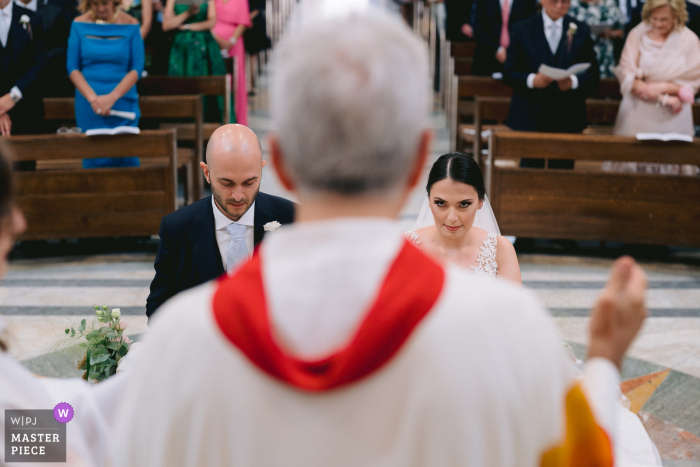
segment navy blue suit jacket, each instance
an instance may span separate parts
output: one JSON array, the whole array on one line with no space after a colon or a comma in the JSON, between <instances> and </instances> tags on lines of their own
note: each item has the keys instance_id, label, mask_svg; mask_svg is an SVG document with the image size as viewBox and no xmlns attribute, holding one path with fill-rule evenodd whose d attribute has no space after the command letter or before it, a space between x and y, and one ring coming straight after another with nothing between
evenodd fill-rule
<instances>
[{"instance_id":1,"label":"navy blue suit jacket","mask_svg":"<svg viewBox=\"0 0 700 467\"><path fill-rule=\"evenodd\" d=\"M490 76L496 72L502 72L504 66L494 57L500 46L500 40L502 25L502 10L499 0L476 0L475 8L474 37L476 44L474 59L472 67L472 75ZM536 0L509 0L510 10L508 25L509 34L515 24L530 17L536 13Z\"/></svg>"},{"instance_id":2,"label":"navy blue suit jacket","mask_svg":"<svg viewBox=\"0 0 700 467\"><path fill-rule=\"evenodd\" d=\"M12 121L12 134L22 134L40 132L39 127L43 121L43 103L41 93L36 89L45 58L43 46L43 30L39 16L34 12L15 3L13 9L10 28L5 53L10 55L0 66L0 95L6 95L15 85L24 96L8 113ZM30 19L26 27L19 20L25 15Z\"/></svg>"},{"instance_id":3,"label":"navy blue suit jacket","mask_svg":"<svg viewBox=\"0 0 700 467\"><path fill-rule=\"evenodd\" d=\"M556 54L552 53L544 33L544 22L541 14L536 14L514 26L504 68L504 81L514 88L507 125L514 130L547 132L580 133L587 125L587 116L585 100L588 93L599 84L599 69L589 26L564 15L562 36ZM579 63L591 63L587 71L577 76L579 84L576 90L560 91L555 80L545 89L531 89L527 87L527 78L530 73L536 73L542 63L564 69ZM578 27L569 48L567 30L573 21Z\"/></svg>"},{"instance_id":4,"label":"navy blue suit jacket","mask_svg":"<svg viewBox=\"0 0 700 467\"><path fill-rule=\"evenodd\" d=\"M164 217L159 231L160 241L154 266L156 273L151 285L146 307L149 318L166 301L178 293L216 278L225 272L216 237L214 216L211 195L182 208ZM295 204L288 200L260 192L255 199L254 226L254 242L257 247L264 235L263 226L269 222L278 221L281 225L293 222L294 218Z\"/></svg>"}]
</instances>

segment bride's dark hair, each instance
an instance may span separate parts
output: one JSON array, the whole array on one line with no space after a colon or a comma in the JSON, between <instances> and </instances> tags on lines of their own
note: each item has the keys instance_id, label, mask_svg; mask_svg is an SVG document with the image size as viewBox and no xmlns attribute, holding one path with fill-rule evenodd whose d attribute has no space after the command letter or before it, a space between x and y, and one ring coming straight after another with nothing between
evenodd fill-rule
<instances>
[{"instance_id":1,"label":"bride's dark hair","mask_svg":"<svg viewBox=\"0 0 700 467\"><path fill-rule=\"evenodd\" d=\"M448 153L439 157L433 165L430 171L426 188L428 194L430 194L431 189L434 184L444 179L448 178L454 181L463 183L474 187L478 194L479 200L484 199L485 193L484 179L481 171L476 161L470 156L460 153Z\"/></svg>"}]
</instances>

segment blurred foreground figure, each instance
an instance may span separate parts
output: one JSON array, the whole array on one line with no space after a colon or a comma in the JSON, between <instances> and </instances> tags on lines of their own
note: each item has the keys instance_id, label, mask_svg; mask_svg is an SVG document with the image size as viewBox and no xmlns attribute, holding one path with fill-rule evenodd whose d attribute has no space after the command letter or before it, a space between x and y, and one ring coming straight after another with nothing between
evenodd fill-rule
<instances>
[{"instance_id":1,"label":"blurred foreground figure","mask_svg":"<svg viewBox=\"0 0 700 467\"><path fill-rule=\"evenodd\" d=\"M397 218L407 197L418 182L428 154L431 136L427 119L430 95L428 60L423 46L399 20L370 10L304 26L278 46L271 90L273 135L270 139L272 162L282 183L301 200L295 223L271 233L253 258L230 277L189 290L166 303L156 317L130 379L116 426L115 466L475 466L612 466L619 364L644 319L645 276L629 257L615 264L611 279L592 312L590 356L582 383L574 381L574 370L545 310L532 295L503 281L483 280L454 265L441 265L404 240Z\"/></svg>"}]
</instances>

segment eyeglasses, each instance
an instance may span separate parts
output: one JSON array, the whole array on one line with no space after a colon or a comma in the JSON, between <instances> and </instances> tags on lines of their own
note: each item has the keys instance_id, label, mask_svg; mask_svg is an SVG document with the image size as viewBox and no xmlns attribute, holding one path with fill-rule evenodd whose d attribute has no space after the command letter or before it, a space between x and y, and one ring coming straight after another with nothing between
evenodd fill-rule
<instances>
[{"instance_id":1,"label":"eyeglasses","mask_svg":"<svg viewBox=\"0 0 700 467\"><path fill-rule=\"evenodd\" d=\"M73 128L65 127L61 127L55 132L58 134L78 134L82 133L82 129L78 127L71 127Z\"/></svg>"}]
</instances>

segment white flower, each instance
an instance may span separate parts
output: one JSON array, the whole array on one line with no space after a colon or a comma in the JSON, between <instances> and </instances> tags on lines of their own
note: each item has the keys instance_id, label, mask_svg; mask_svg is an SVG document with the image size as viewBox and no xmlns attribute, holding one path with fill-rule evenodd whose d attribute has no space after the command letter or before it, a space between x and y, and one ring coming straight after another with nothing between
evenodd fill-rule
<instances>
[{"instance_id":1,"label":"white flower","mask_svg":"<svg viewBox=\"0 0 700 467\"><path fill-rule=\"evenodd\" d=\"M30 18L26 15L22 15L20 18L20 22L25 30L27 29L27 25L30 21Z\"/></svg>"},{"instance_id":2,"label":"white flower","mask_svg":"<svg viewBox=\"0 0 700 467\"><path fill-rule=\"evenodd\" d=\"M568 30L568 34L570 35L574 35L577 31L578 27L576 23L572 22L569 25Z\"/></svg>"},{"instance_id":3,"label":"white flower","mask_svg":"<svg viewBox=\"0 0 700 467\"><path fill-rule=\"evenodd\" d=\"M269 232L276 230L281 227L281 224L277 221L271 221L273 222L269 222L263 226L264 230L264 231Z\"/></svg>"},{"instance_id":4,"label":"white flower","mask_svg":"<svg viewBox=\"0 0 700 467\"><path fill-rule=\"evenodd\" d=\"M113 310L112 308L111 314L112 318L119 318L121 315L120 308L114 308Z\"/></svg>"}]
</instances>

